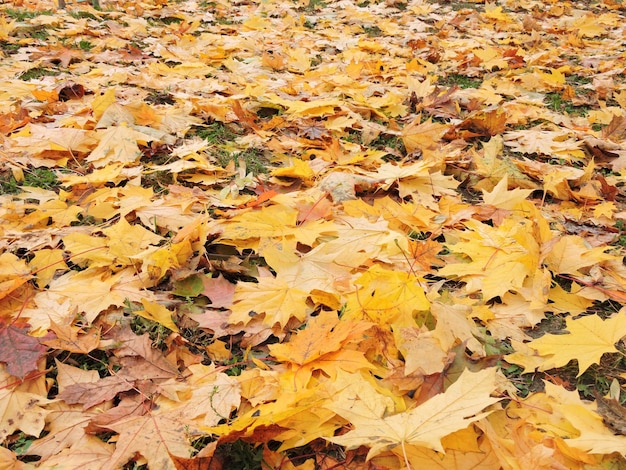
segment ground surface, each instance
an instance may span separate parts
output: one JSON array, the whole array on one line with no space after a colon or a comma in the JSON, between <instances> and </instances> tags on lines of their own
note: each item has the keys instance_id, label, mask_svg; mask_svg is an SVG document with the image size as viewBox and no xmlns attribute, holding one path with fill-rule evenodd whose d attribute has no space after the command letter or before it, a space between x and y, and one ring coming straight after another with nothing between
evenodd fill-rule
<instances>
[{"instance_id":1,"label":"ground surface","mask_svg":"<svg viewBox=\"0 0 626 470\"><path fill-rule=\"evenodd\" d=\"M625 225L626 139L626 8L619 2L504 1L493 4L449 2L331 2L311 1L123 3L102 2L99 11L83 3L60 10L43 1L0 5L0 460L2 469L41 468L376 469L623 468L626 464L625 359L626 311Z\"/></svg>"}]
</instances>

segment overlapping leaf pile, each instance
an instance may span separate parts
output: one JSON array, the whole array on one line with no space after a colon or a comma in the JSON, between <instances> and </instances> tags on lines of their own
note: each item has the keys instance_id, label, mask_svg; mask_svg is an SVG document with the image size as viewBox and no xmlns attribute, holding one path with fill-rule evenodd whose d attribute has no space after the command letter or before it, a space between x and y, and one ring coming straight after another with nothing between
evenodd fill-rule
<instances>
[{"instance_id":1,"label":"overlapping leaf pile","mask_svg":"<svg viewBox=\"0 0 626 470\"><path fill-rule=\"evenodd\" d=\"M101 11L80 4L62 12L41 1L0 11L0 116L3 193L0 197L0 410L0 468L71 468L112 469L147 464L149 468L238 468L245 449L263 460L263 468L615 468L626 463L626 417L618 391L625 384L626 272L623 261L624 185L626 178L626 22L620 1L572 2L503 1L496 5L424 2L219 1L207 3L103 3ZM599 370L595 400L589 382L575 381L591 369ZM53 175L47 188L36 175Z\"/></svg>"}]
</instances>

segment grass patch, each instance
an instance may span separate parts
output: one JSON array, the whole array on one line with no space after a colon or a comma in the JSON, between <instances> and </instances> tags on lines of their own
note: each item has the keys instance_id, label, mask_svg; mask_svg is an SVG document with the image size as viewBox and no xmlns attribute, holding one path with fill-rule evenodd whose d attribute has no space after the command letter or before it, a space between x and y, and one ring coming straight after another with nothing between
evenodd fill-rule
<instances>
[{"instance_id":1,"label":"grass patch","mask_svg":"<svg viewBox=\"0 0 626 470\"><path fill-rule=\"evenodd\" d=\"M149 24L154 24L159 23L167 25L174 24L178 24L182 23L183 20L181 18L169 16L165 16L167 17L156 18L152 18L148 20Z\"/></svg>"},{"instance_id":2,"label":"grass patch","mask_svg":"<svg viewBox=\"0 0 626 470\"><path fill-rule=\"evenodd\" d=\"M556 112L561 113L565 113L570 115L581 116L585 116L588 112L590 108L589 106L576 106L570 101L563 100L562 96L558 93L547 93L546 98L548 108Z\"/></svg>"},{"instance_id":3,"label":"grass patch","mask_svg":"<svg viewBox=\"0 0 626 470\"><path fill-rule=\"evenodd\" d=\"M143 317L134 313L142 308L133 304L127 299L125 302L124 314L130 316L130 328L136 335L140 336L147 333L152 342L152 346L156 349L164 350L167 348L166 339L171 333L170 329L155 321Z\"/></svg>"},{"instance_id":4,"label":"grass patch","mask_svg":"<svg viewBox=\"0 0 626 470\"><path fill-rule=\"evenodd\" d=\"M97 21L101 21L101 18L100 18L94 14L86 11L70 11L69 14L72 17L76 19L89 19ZM94 6L97 10L98 8Z\"/></svg>"},{"instance_id":5,"label":"grass patch","mask_svg":"<svg viewBox=\"0 0 626 470\"><path fill-rule=\"evenodd\" d=\"M34 67L27 70L20 75L19 79L26 81L37 79L47 76L56 76L60 75L60 71L43 67Z\"/></svg>"},{"instance_id":6,"label":"grass patch","mask_svg":"<svg viewBox=\"0 0 626 470\"><path fill-rule=\"evenodd\" d=\"M24 179L21 183L17 181L14 176L7 177L5 176L0 183L0 194L16 194L22 191L21 186L34 187L49 190L54 190L60 187L61 185L55 172L49 169L43 168L36 168L26 171L24 174Z\"/></svg>"},{"instance_id":7,"label":"grass patch","mask_svg":"<svg viewBox=\"0 0 626 470\"><path fill-rule=\"evenodd\" d=\"M23 432L19 432L19 433L9 438L9 443L8 448L13 451L16 455L20 456L24 454L28 449L32 443L36 438L32 436L27 435Z\"/></svg>"},{"instance_id":8,"label":"grass patch","mask_svg":"<svg viewBox=\"0 0 626 470\"><path fill-rule=\"evenodd\" d=\"M566 77L566 82L572 85L584 85L589 84L593 82L592 78L574 74Z\"/></svg>"},{"instance_id":9,"label":"grass patch","mask_svg":"<svg viewBox=\"0 0 626 470\"><path fill-rule=\"evenodd\" d=\"M50 10L36 11L21 10L8 8L1 11L11 18L18 21L22 21L34 18L41 15L45 15L50 16L56 13Z\"/></svg>"},{"instance_id":10,"label":"grass patch","mask_svg":"<svg viewBox=\"0 0 626 470\"><path fill-rule=\"evenodd\" d=\"M88 52L94 47L92 43L90 41L86 40L80 40L78 44L78 47L84 51Z\"/></svg>"},{"instance_id":11,"label":"grass patch","mask_svg":"<svg viewBox=\"0 0 626 470\"><path fill-rule=\"evenodd\" d=\"M309 0L308 4L306 6L302 7L299 8L299 11L303 11L311 13L326 7L327 3L323 0Z\"/></svg>"},{"instance_id":12,"label":"grass patch","mask_svg":"<svg viewBox=\"0 0 626 470\"><path fill-rule=\"evenodd\" d=\"M374 148L378 150L384 150L389 148L394 150L405 156L406 154L406 149L403 142L401 136L381 134L369 144L369 148Z\"/></svg>"},{"instance_id":13,"label":"grass patch","mask_svg":"<svg viewBox=\"0 0 626 470\"><path fill-rule=\"evenodd\" d=\"M21 47L21 45L14 43L10 43L6 41L0 41L0 49L8 54L13 54L17 52Z\"/></svg>"},{"instance_id":14,"label":"grass patch","mask_svg":"<svg viewBox=\"0 0 626 470\"><path fill-rule=\"evenodd\" d=\"M483 5L477 2L451 2L450 5L452 9L452 10L457 11L466 9L470 9L479 11L483 11Z\"/></svg>"},{"instance_id":15,"label":"grass patch","mask_svg":"<svg viewBox=\"0 0 626 470\"><path fill-rule=\"evenodd\" d=\"M615 225L614 227L618 230L618 235L615 240L613 244L617 246L619 246L623 248L626 248L626 221L622 220L618 220Z\"/></svg>"},{"instance_id":16,"label":"grass patch","mask_svg":"<svg viewBox=\"0 0 626 470\"><path fill-rule=\"evenodd\" d=\"M250 148L240 151L227 150L226 147L233 143L235 139L241 136L237 132L221 122L215 122L208 125L194 128L189 136L197 136L205 140L210 144L218 147L214 153L219 165L226 167L232 160L237 168L239 165L239 160L243 161L246 166L247 172L255 174L267 173L269 163L262 149Z\"/></svg>"},{"instance_id":17,"label":"grass patch","mask_svg":"<svg viewBox=\"0 0 626 470\"><path fill-rule=\"evenodd\" d=\"M240 152L230 152L222 151L218 153L217 158L218 163L225 168L233 160L237 169L242 161L245 163L247 172L254 175L267 173L269 172L268 165L269 164L262 150L254 148L250 148Z\"/></svg>"},{"instance_id":18,"label":"grass patch","mask_svg":"<svg viewBox=\"0 0 626 470\"><path fill-rule=\"evenodd\" d=\"M456 85L460 88L464 89L469 88L478 88L482 84L482 80L478 78L474 78L459 74L450 74L445 77L440 79L439 83L445 86L451 86Z\"/></svg>"},{"instance_id":19,"label":"grass patch","mask_svg":"<svg viewBox=\"0 0 626 470\"><path fill-rule=\"evenodd\" d=\"M189 135L193 136L197 136L205 140L210 144L220 145L233 140L240 136L237 133L225 124L221 122L215 122L205 126L193 128Z\"/></svg>"},{"instance_id":20,"label":"grass patch","mask_svg":"<svg viewBox=\"0 0 626 470\"><path fill-rule=\"evenodd\" d=\"M43 28L34 28L29 32L29 36L33 39L36 39L42 41L46 41L49 37L50 35L47 29Z\"/></svg>"},{"instance_id":21,"label":"grass patch","mask_svg":"<svg viewBox=\"0 0 626 470\"><path fill-rule=\"evenodd\" d=\"M224 16L216 16L215 21L217 24L224 25L231 25L235 24L235 21L230 18L232 17Z\"/></svg>"},{"instance_id":22,"label":"grass patch","mask_svg":"<svg viewBox=\"0 0 626 470\"><path fill-rule=\"evenodd\" d=\"M363 31L370 37L378 37L382 36L382 31L378 26L374 25L372 26L362 26Z\"/></svg>"},{"instance_id":23,"label":"grass patch","mask_svg":"<svg viewBox=\"0 0 626 470\"><path fill-rule=\"evenodd\" d=\"M232 470L257 470L263 468L263 447L259 446L255 447L253 444L240 440L230 443L226 443L218 446L215 453L224 458L224 463L223 467Z\"/></svg>"},{"instance_id":24,"label":"grass patch","mask_svg":"<svg viewBox=\"0 0 626 470\"><path fill-rule=\"evenodd\" d=\"M172 105L176 103L176 100L172 94L165 90L151 90L150 94L146 97L146 101L151 104L165 104Z\"/></svg>"}]
</instances>

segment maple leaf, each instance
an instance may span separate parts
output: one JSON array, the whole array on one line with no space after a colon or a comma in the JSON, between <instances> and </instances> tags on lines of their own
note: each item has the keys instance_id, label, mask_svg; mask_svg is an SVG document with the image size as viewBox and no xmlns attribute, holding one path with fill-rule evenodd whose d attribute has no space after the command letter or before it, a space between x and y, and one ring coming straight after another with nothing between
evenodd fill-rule
<instances>
[{"instance_id":1,"label":"maple leaf","mask_svg":"<svg viewBox=\"0 0 626 470\"><path fill-rule=\"evenodd\" d=\"M71 271L53 280L46 291L38 293L35 297L36 308L24 309L24 315L29 318L34 329L48 329L51 319L60 325L72 320L76 312L84 312L87 320L91 322L103 311L112 305L123 306L127 300L140 302L149 293L144 290L144 276L138 276L134 268L125 269L113 274L107 268L98 268L78 272Z\"/></svg>"},{"instance_id":2,"label":"maple leaf","mask_svg":"<svg viewBox=\"0 0 626 470\"><path fill-rule=\"evenodd\" d=\"M443 276L451 275L460 277L468 282L467 288L472 291L481 290L486 299L503 295L510 290L519 290L523 287L525 279L529 276L533 276L538 268L539 246L535 238L529 235L536 231L531 221L521 219L507 218L499 227L491 227L474 220L466 222L466 227L471 230L458 233L460 240L448 245L450 250L468 257L471 261L467 263L450 263L438 271Z\"/></svg>"},{"instance_id":3,"label":"maple leaf","mask_svg":"<svg viewBox=\"0 0 626 470\"><path fill-rule=\"evenodd\" d=\"M151 245L157 245L163 238L139 225L130 225L123 217L114 225L102 231L108 237L107 246L109 254L113 258L111 262L128 265L132 263L131 259L139 257L139 253L147 248Z\"/></svg>"},{"instance_id":4,"label":"maple leaf","mask_svg":"<svg viewBox=\"0 0 626 470\"><path fill-rule=\"evenodd\" d=\"M523 207L522 201L525 201L532 191L531 189L524 189L516 188L512 190L508 190L508 176L506 173L490 193L483 189L483 201L488 204L491 204L499 208L510 210L515 210Z\"/></svg>"},{"instance_id":5,"label":"maple leaf","mask_svg":"<svg viewBox=\"0 0 626 470\"><path fill-rule=\"evenodd\" d=\"M582 143L576 139L568 131L552 131L528 130L526 131L510 131L504 134L504 144L510 147L514 151L522 153L541 153L549 155L552 154L560 155L564 158L584 158L584 154L581 149Z\"/></svg>"},{"instance_id":6,"label":"maple leaf","mask_svg":"<svg viewBox=\"0 0 626 470\"><path fill-rule=\"evenodd\" d=\"M175 465L169 455L186 456L191 455L194 451L187 436L188 426L185 422L179 421L176 417L172 418L166 413L153 411L144 416L126 418L115 423L107 425L107 428L119 433L118 441L114 451L109 460L101 469L106 470L116 470L125 464L138 453L146 459L151 467L167 470L176 470Z\"/></svg>"},{"instance_id":7,"label":"maple leaf","mask_svg":"<svg viewBox=\"0 0 626 470\"><path fill-rule=\"evenodd\" d=\"M465 427L489 414L485 409L501 399L489 396L496 390L495 378L495 369L491 368L475 373L464 371L456 382L451 385L445 392L434 397L412 410L385 416L385 406L376 408L357 393L352 393L347 396L338 395L333 403L326 406L350 422L354 429L341 436L326 439L350 449L365 445L371 448L367 456L368 460L386 450L409 445L428 448L441 452L445 451L441 443L443 437Z\"/></svg>"},{"instance_id":8,"label":"maple leaf","mask_svg":"<svg viewBox=\"0 0 626 470\"><path fill-rule=\"evenodd\" d=\"M199 364L192 364L187 370L192 374L187 377L189 390L179 394L183 399L178 407L173 407L170 415L175 416L182 421L192 421L204 426L213 426L224 420L228 420L232 412L241 404L240 382L236 379L216 370L215 366L206 366ZM164 388L168 384L163 384Z\"/></svg>"},{"instance_id":9,"label":"maple leaf","mask_svg":"<svg viewBox=\"0 0 626 470\"><path fill-rule=\"evenodd\" d=\"M405 363L404 373L408 376L417 372L423 375L431 375L437 373L442 372L449 361L448 354L440 340L433 335L433 332L428 331L424 332L416 328L401 328L396 334L396 343L399 350L403 355Z\"/></svg>"},{"instance_id":10,"label":"maple leaf","mask_svg":"<svg viewBox=\"0 0 626 470\"><path fill-rule=\"evenodd\" d=\"M491 191L493 188L503 177L507 176L509 184L513 184L519 187L534 189L539 187L536 183L529 178L512 162L508 159L502 158L502 154L504 142L502 136L498 135L492 137L489 141L483 144L483 149L479 152L474 152L473 159L476 166L476 171L482 176L487 178L480 181L475 185L476 189Z\"/></svg>"},{"instance_id":11,"label":"maple leaf","mask_svg":"<svg viewBox=\"0 0 626 470\"><path fill-rule=\"evenodd\" d=\"M11 293L27 282L30 277L30 270L27 265L13 254L7 252L0 254L0 299L4 298Z\"/></svg>"},{"instance_id":12,"label":"maple leaf","mask_svg":"<svg viewBox=\"0 0 626 470\"><path fill-rule=\"evenodd\" d=\"M299 289L290 287L287 283L279 279L270 277L260 277L258 283L248 283L239 282L236 287L231 308L232 313L229 319L231 324L242 323L246 325L256 314L264 314L263 324L270 326L278 322L283 328L292 316L303 322L308 310L306 300L308 293Z\"/></svg>"},{"instance_id":13,"label":"maple leaf","mask_svg":"<svg viewBox=\"0 0 626 470\"><path fill-rule=\"evenodd\" d=\"M132 389L134 385L133 381L116 374L115 376L105 377L96 382L72 384L64 389L57 397L69 404L76 404L78 403L83 405L83 410L86 410L98 404L112 399L119 393Z\"/></svg>"},{"instance_id":14,"label":"maple leaf","mask_svg":"<svg viewBox=\"0 0 626 470\"><path fill-rule=\"evenodd\" d=\"M45 419L47 432L46 436L35 440L27 450L25 455L38 456L44 461L49 462L60 461L64 458L69 459L77 464L84 463L98 468L106 462L113 452L113 446L105 443L94 436L87 434L86 429L90 421L96 416L96 412L79 412L80 408L70 406L59 401L46 407L48 412ZM66 376L72 373L67 369L77 369L57 362L59 373ZM79 371L84 374L88 371Z\"/></svg>"},{"instance_id":15,"label":"maple leaf","mask_svg":"<svg viewBox=\"0 0 626 470\"><path fill-rule=\"evenodd\" d=\"M235 285L228 281L220 274L216 277L210 277L206 276L202 277L202 281L203 289L202 293L209 298L213 307L218 308L228 308L232 305L235 289Z\"/></svg>"},{"instance_id":16,"label":"maple leaf","mask_svg":"<svg viewBox=\"0 0 626 470\"><path fill-rule=\"evenodd\" d=\"M563 274L581 275L580 270L602 262L614 259L614 255L608 254L605 247L590 248L583 239L577 236L569 235L558 237L552 245L546 260L547 263L552 272Z\"/></svg>"},{"instance_id":17,"label":"maple leaf","mask_svg":"<svg viewBox=\"0 0 626 470\"><path fill-rule=\"evenodd\" d=\"M48 284L54 277L57 270L66 270L67 268L63 255L64 255L63 250L55 249L43 249L35 252L33 259L29 262L29 266L36 274L37 284L41 289Z\"/></svg>"},{"instance_id":18,"label":"maple leaf","mask_svg":"<svg viewBox=\"0 0 626 470\"><path fill-rule=\"evenodd\" d=\"M172 318L173 312L158 303L152 302L142 297L141 302L144 310L135 310L133 313L147 319L158 323L175 332L180 331Z\"/></svg>"},{"instance_id":19,"label":"maple leaf","mask_svg":"<svg viewBox=\"0 0 626 470\"><path fill-rule=\"evenodd\" d=\"M346 318L355 319L368 319L381 324L392 324L396 323L404 325L412 325L412 316L415 311L428 310L430 304L426 297L424 289L420 284L420 279L409 273L399 272L388 270L378 265L374 265L354 282L358 286L354 293L349 296L346 304L345 313Z\"/></svg>"},{"instance_id":20,"label":"maple leaf","mask_svg":"<svg viewBox=\"0 0 626 470\"><path fill-rule=\"evenodd\" d=\"M40 340L27 334L30 328L19 328L12 325L0 328L0 361L5 362L7 372L23 380L30 372L38 370L37 364L40 358L45 355L47 348L41 344Z\"/></svg>"},{"instance_id":21,"label":"maple leaf","mask_svg":"<svg viewBox=\"0 0 626 470\"><path fill-rule=\"evenodd\" d=\"M603 423L597 406L590 402L581 400L577 390L569 391L562 387L545 381L545 392L536 394L530 397L518 406L509 406L506 411L510 416L523 419L533 424L538 428L542 428L550 435L562 439L563 444L569 447L594 454L609 454L615 451L625 456L626 436L617 435Z\"/></svg>"},{"instance_id":22,"label":"maple leaf","mask_svg":"<svg viewBox=\"0 0 626 470\"><path fill-rule=\"evenodd\" d=\"M430 120L422 123L420 118L417 118L403 129L402 134L402 139L407 151L412 152L418 150L424 153L428 153L436 148L436 142L440 141L443 136L448 130L450 126L442 124L435 123Z\"/></svg>"},{"instance_id":23,"label":"maple leaf","mask_svg":"<svg viewBox=\"0 0 626 470\"><path fill-rule=\"evenodd\" d=\"M82 335L78 334L83 332L77 327L59 325L52 320L50 322L50 330L56 335L55 339L42 340L41 343L51 348L56 349L69 351L74 353L87 354L98 347L100 343L100 329L95 329Z\"/></svg>"},{"instance_id":24,"label":"maple leaf","mask_svg":"<svg viewBox=\"0 0 626 470\"><path fill-rule=\"evenodd\" d=\"M138 144L146 145L148 141L156 140L151 136L131 128L126 125L113 126L101 132L100 141L98 145L87 158L88 161L93 163L96 167L101 168L110 163L120 163L127 164L136 162L142 154Z\"/></svg>"},{"instance_id":25,"label":"maple leaf","mask_svg":"<svg viewBox=\"0 0 626 470\"><path fill-rule=\"evenodd\" d=\"M123 346L117 350L117 355L120 359L120 363L124 369L124 375L142 379L148 378L153 379L168 379L173 376L177 376L179 371L176 365L159 350L152 347L152 341L147 333L140 336L136 335L127 328L116 334L116 340L121 341Z\"/></svg>"},{"instance_id":26,"label":"maple leaf","mask_svg":"<svg viewBox=\"0 0 626 470\"><path fill-rule=\"evenodd\" d=\"M488 110L473 113L469 116L461 123L455 127L460 130L460 132L456 131L462 135L466 133L470 134L471 137L478 136L493 136L501 134L505 130L507 117L506 112L499 108L498 109ZM478 51L474 51L475 55Z\"/></svg>"},{"instance_id":27,"label":"maple leaf","mask_svg":"<svg viewBox=\"0 0 626 470\"><path fill-rule=\"evenodd\" d=\"M373 324L363 321L359 322L345 321L340 320L334 312L323 312L311 319L307 328L299 332L288 343L282 344L270 345L270 351L273 356L282 361L291 363L299 384L306 384L313 370L318 369L323 370L331 377L335 377L337 368L352 372L361 369L369 369L373 367L365 358L363 353L355 351L347 347L349 343L360 339L363 332L370 328Z\"/></svg>"},{"instance_id":28,"label":"maple leaf","mask_svg":"<svg viewBox=\"0 0 626 470\"><path fill-rule=\"evenodd\" d=\"M17 384L15 378L7 374L4 370L0 370L0 382L2 386L0 390L0 442L4 442L7 437L13 434L16 430L20 430L29 435L38 437L44 428L45 422L45 418L50 411L44 408L50 401L40 394L29 391L27 386Z\"/></svg>"},{"instance_id":29,"label":"maple leaf","mask_svg":"<svg viewBox=\"0 0 626 470\"><path fill-rule=\"evenodd\" d=\"M577 359L579 366L578 376L582 375L592 364L598 363L603 353L619 352L614 345L626 335L626 309L622 309L620 312L605 320L595 315L587 316L575 320L570 317L566 319L566 330L570 333L557 335L547 334L520 347L520 351L505 356L507 361L520 365L527 369L547 370L564 366L572 359Z\"/></svg>"}]
</instances>

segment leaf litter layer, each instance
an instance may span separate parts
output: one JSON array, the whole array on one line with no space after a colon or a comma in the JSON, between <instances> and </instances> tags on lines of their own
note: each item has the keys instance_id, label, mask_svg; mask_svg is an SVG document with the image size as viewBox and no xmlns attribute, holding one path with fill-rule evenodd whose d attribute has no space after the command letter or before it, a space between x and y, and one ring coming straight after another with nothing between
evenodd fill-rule
<instances>
[{"instance_id":1,"label":"leaf litter layer","mask_svg":"<svg viewBox=\"0 0 626 470\"><path fill-rule=\"evenodd\" d=\"M619 2L500 2L496 4L446 2L310 2L103 2L98 11L82 3L57 11L51 3L25 1L0 9L0 126L1 130L0 263L1 468L274 468L278 469L383 468L617 468L626 464L625 364L626 296L624 183L626 179L625 7Z\"/></svg>"}]
</instances>

